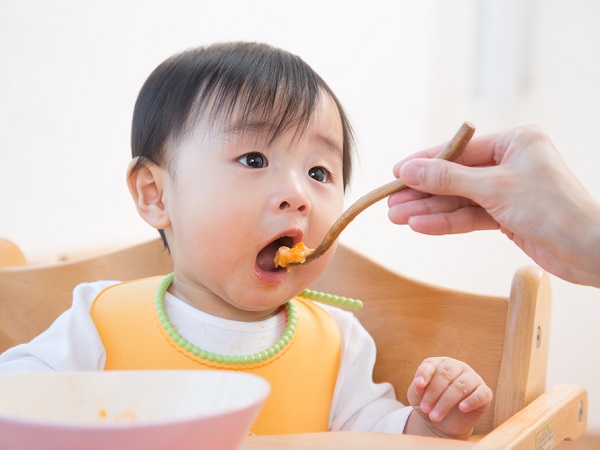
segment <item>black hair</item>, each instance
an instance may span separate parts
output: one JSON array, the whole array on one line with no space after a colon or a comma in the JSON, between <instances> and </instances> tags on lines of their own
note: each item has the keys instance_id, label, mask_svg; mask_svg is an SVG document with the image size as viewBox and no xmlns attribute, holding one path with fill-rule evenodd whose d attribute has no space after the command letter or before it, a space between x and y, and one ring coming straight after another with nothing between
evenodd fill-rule
<instances>
[{"instance_id":1,"label":"black hair","mask_svg":"<svg viewBox=\"0 0 600 450\"><path fill-rule=\"evenodd\" d=\"M232 117L235 109L236 128L243 131L252 119L259 117L263 123L271 124L266 132L269 144L291 127L296 127L300 134L306 127L322 93L329 95L336 105L340 115L343 129L343 185L345 189L351 176L353 144L352 129L340 103L329 87L302 58L266 44L246 42L232 42L215 44L186 51L171 57L158 66L151 74L142 87L136 102L133 115L131 143L133 158L138 157L138 164L132 168L132 172L138 169L145 159L168 168L173 160L170 154L175 142L182 138L198 118L208 119L210 123L226 123ZM163 231L159 230L164 243L168 247Z\"/></svg>"}]
</instances>

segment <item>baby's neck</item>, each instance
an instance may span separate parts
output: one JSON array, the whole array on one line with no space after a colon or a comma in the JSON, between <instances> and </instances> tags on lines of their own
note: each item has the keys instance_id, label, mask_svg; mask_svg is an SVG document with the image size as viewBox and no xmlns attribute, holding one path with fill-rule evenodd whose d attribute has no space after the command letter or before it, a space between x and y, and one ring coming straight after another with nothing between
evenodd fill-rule
<instances>
[{"instance_id":1,"label":"baby's neck","mask_svg":"<svg viewBox=\"0 0 600 450\"><path fill-rule=\"evenodd\" d=\"M184 282L178 281L176 277L173 283L169 288L168 292L183 302L198 310L211 315L225 319L246 322L252 322L261 321L273 316L279 312L283 306L281 305L265 310L249 311L238 308L204 288L197 286L189 286Z\"/></svg>"}]
</instances>

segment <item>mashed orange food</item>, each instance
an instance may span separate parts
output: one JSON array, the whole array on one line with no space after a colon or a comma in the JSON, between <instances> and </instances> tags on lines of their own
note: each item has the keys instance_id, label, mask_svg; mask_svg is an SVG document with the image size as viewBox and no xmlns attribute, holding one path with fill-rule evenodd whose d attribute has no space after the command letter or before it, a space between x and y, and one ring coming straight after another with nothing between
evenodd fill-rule
<instances>
[{"instance_id":1,"label":"mashed orange food","mask_svg":"<svg viewBox=\"0 0 600 450\"><path fill-rule=\"evenodd\" d=\"M275 267L287 267L293 263L299 263L301 264L305 262L307 256L308 256L315 250L308 248L303 242L299 242L291 248L284 246L279 247L274 258Z\"/></svg>"}]
</instances>

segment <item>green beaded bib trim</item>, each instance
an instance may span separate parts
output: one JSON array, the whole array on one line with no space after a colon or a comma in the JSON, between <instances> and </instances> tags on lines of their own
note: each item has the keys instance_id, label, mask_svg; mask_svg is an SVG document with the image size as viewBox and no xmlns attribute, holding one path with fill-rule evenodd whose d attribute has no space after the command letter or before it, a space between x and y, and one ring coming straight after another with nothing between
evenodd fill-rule
<instances>
[{"instance_id":1,"label":"green beaded bib trim","mask_svg":"<svg viewBox=\"0 0 600 450\"><path fill-rule=\"evenodd\" d=\"M287 318L286 326L282 335L273 345L262 351L249 355L236 356L217 354L209 352L194 345L181 336L170 321L166 313L164 301L165 293L172 283L174 278L174 272L163 277L156 290L154 302L159 321L172 340L182 348L193 355L210 362L225 364L251 364L264 361L276 355L290 343L295 331L298 318L296 308L292 300L285 303ZM344 297L336 296L306 289L300 295L302 297L339 306L360 309L363 305L361 301Z\"/></svg>"},{"instance_id":2,"label":"green beaded bib trim","mask_svg":"<svg viewBox=\"0 0 600 450\"><path fill-rule=\"evenodd\" d=\"M322 292L305 289L299 295L299 296L312 300L337 306L359 310L363 308L363 302L360 300L329 294L327 294Z\"/></svg>"}]
</instances>

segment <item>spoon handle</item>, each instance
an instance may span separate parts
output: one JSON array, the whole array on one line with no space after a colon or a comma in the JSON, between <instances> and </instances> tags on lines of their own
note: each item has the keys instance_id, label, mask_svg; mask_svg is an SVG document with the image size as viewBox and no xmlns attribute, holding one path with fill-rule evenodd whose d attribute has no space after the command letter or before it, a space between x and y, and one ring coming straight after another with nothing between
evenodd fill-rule
<instances>
[{"instance_id":1,"label":"spoon handle","mask_svg":"<svg viewBox=\"0 0 600 450\"><path fill-rule=\"evenodd\" d=\"M317 248L306 259L305 264L323 255L331 246L350 222L361 212L375 203L389 196L393 193L406 188L406 185L400 178L373 190L359 199L344 212L333 225ZM475 128L470 122L464 122L454 136L445 147L435 158L453 161L460 155L474 134Z\"/></svg>"}]
</instances>

